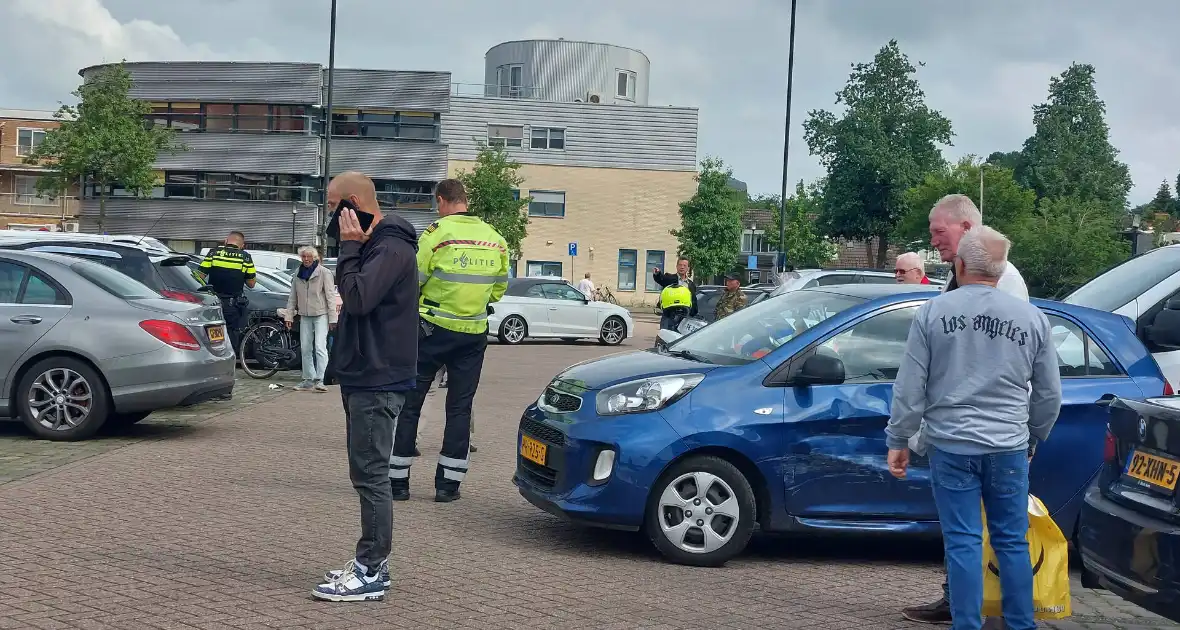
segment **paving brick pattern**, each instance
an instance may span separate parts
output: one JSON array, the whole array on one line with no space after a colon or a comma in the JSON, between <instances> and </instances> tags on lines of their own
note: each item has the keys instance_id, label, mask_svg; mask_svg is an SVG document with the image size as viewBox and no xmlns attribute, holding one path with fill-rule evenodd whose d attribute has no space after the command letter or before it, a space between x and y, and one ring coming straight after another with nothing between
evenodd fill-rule
<instances>
[{"instance_id":1,"label":"paving brick pattern","mask_svg":"<svg viewBox=\"0 0 1180 630\"><path fill-rule=\"evenodd\" d=\"M512 485L517 418L553 374L570 363L610 352L598 346L535 343L517 347L492 346L478 399L477 453L459 503L432 503L433 456L441 439L441 396L431 396L424 414L423 453L412 471L412 500L395 506L394 585L383 602L336 604L313 601L308 593L323 570L340 567L351 555L358 531L356 498L348 480L339 396L261 389L250 405L243 394L230 412L208 405L164 415L133 434L81 456L23 456L29 473L0 487L0 628L450 628L727 628L910 628L898 615L898 608L936 596L941 578L937 548L900 541L859 543L758 536L749 551L723 569L697 569L666 564L638 535L577 528L524 503ZM1108 595L1075 589L1077 618L1056 628L1173 628ZM0 444L6 455L22 438L10 434Z\"/></svg>"}]
</instances>

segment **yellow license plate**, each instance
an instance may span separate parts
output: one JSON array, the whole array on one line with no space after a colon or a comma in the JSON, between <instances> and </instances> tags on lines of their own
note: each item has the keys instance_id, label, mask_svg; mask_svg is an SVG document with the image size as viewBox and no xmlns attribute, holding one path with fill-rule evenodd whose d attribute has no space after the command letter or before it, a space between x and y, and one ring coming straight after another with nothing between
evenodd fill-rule
<instances>
[{"instance_id":1,"label":"yellow license plate","mask_svg":"<svg viewBox=\"0 0 1180 630\"><path fill-rule=\"evenodd\" d=\"M1136 450L1130 456L1125 473L1133 478L1170 491L1174 490L1180 477L1180 462L1167 458L1161 457Z\"/></svg>"},{"instance_id":2,"label":"yellow license plate","mask_svg":"<svg viewBox=\"0 0 1180 630\"><path fill-rule=\"evenodd\" d=\"M521 441L520 452L521 456L530 461L542 465L546 465L547 445L537 440L522 435Z\"/></svg>"},{"instance_id":3,"label":"yellow license plate","mask_svg":"<svg viewBox=\"0 0 1180 630\"><path fill-rule=\"evenodd\" d=\"M207 334L210 341L216 343L223 342L225 338L225 329L221 325L207 328Z\"/></svg>"}]
</instances>

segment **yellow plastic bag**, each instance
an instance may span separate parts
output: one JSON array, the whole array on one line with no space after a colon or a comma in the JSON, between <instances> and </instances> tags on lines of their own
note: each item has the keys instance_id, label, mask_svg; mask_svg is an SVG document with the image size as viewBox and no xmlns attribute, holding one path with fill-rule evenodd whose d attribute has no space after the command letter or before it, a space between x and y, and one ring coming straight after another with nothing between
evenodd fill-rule
<instances>
[{"instance_id":1,"label":"yellow plastic bag","mask_svg":"<svg viewBox=\"0 0 1180 630\"><path fill-rule=\"evenodd\" d=\"M1042 502L1030 494L1028 500L1029 527L1027 537L1033 570L1034 617L1038 620L1064 619L1071 615L1071 600L1068 567L1068 542ZM983 616L988 617L1002 617L1001 590L998 565L995 554L991 547L985 517L983 527L984 555Z\"/></svg>"}]
</instances>

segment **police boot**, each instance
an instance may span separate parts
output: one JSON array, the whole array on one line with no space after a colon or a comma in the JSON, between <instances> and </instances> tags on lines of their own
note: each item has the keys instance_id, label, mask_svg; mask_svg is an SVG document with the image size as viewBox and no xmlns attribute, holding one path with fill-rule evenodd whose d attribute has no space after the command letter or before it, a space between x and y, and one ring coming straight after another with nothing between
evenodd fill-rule
<instances>
[{"instance_id":1,"label":"police boot","mask_svg":"<svg viewBox=\"0 0 1180 630\"><path fill-rule=\"evenodd\" d=\"M459 500L460 498L459 484L456 483L452 486L449 485L445 487L436 488L435 502L443 503L447 503Z\"/></svg>"},{"instance_id":2,"label":"police boot","mask_svg":"<svg viewBox=\"0 0 1180 630\"><path fill-rule=\"evenodd\" d=\"M410 498L409 481L408 479L390 479L392 490L392 501L406 501Z\"/></svg>"}]
</instances>

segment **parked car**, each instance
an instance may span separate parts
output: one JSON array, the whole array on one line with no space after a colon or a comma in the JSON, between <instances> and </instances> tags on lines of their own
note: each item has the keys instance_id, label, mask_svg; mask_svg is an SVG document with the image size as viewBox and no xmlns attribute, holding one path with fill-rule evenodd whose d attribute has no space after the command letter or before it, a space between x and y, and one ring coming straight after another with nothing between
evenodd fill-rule
<instances>
[{"instance_id":1,"label":"parked car","mask_svg":"<svg viewBox=\"0 0 1180 630\"><path fill-rule=\"evenodd\" d=\"M299 255L283 252L276 252L264 250L247 249L256 267L263 267L290 272L294 270L302 263ZM201 252L202 257L208 254L211 248L204 248Z\"/></svg>"},{"instance_id":2,"label":"parked car","mask_svg":"<svg viewBox=\"0 0 1180 630\"><path fill-rule=\"evenodd\" d=\"M598 339L605 345L617 345L634 335L634 324L629 312L625 308L604 302L593 301L562 278L533 277L508 280L507 291L501 300L493 304L489 317L489 334L496 335L502 344L518 344L528 338L558 338L570 341L587 338Z\"/></svg>"},{"instance_id":3,"label":"parked car","mask_svg":"<svg viewBox=\"0 0 1180 630\"><path fill-rule=\"evenodd\" d=\"M520 419L515 483L525 498L542 509L587 524L644 531L667 558L683 564L721 565L745 548L756 521L764 531L870 534L938 535L928 459L914 455L905 480L894 479L887 470L884 429L890 413L892 383L898 371L911 322L920 305L936 295L927 285L880 285L863 284L804 289L768 299L674 341L666 350L622 353L575 365L556 376ZM1063 406L1059 422L1031 465L1031 489L1046 505L1067 536L1074 535L1082 492L1101 465L1106 413L1096 402L1107 393L1132 398L1162 394L1165 384L1158 367L1121 316L1054 302L1035 300L1049 318L1063 376Z\"/></svg>"},{"instance_id":4,"label":"parked car","mask_svg":"<svg viewBox=\"0 0 1180 630\"><path fill-rule=\"evenodd\" d=\"M85 234L80 238L72 238L60 233L28 233L18 232L14 235L0 235L0 249L32 251L61 254L88 260L113 268L141 283L166 298L210 306L219 306L217 296L202 289L202 282L192 277L186 267L189 256L147 245L138 245L95 238ZM46 238L43 234L59 234L53 238Z\"/></svg>"},{"instance_id":5,"label":"parked car","mask_svg":"<svg viewBox=\"0 0 1180 630\"><path fill-rule=\"evenodd\" d=\"M1158 319L1174 317L1180 306L1180 270L1180 245L1170 245L1148 251L1107 270L1066 297L1064 302L1125 315L1133 321L1137 336L1148 348L1174 388L1180 385L1180 330L1156 325Z\"/></svg>"},{"instance_id":6,"label":"parked car","mask_svg":"<svg viewBox=\"0 0 1180 630\"><path fill-rule=\"evenodd\" d=\"M877 270L851 269L804 269L795 271L783 277L783 283L772 291L771 296L776 296L796 290L838 285L857 284L897 284L894 273ZM942 280L931 279L931 286L940 287L946 283Z\"/></svg>"},{"instance_id":7,"label":"parked car","mask_svg":"<svg viewBox=\"0 0 1180 630\"><path fill-rule=\"evenodd\" d=\"M19 417L37 437L54 440L78 440L90 437L106 423L136 423L157 409L194 404L232 392L234 385L234 357L226 341L224 324L219 307L167 299L141 283L109 267L69 256L25 251L0 251L0 417Z\"/></svg>"},{"instance_id":8,"label":"parked car","mask_svg":"<svg viewBox=\"0 0 1180 630\"><path fill-rule=\"evenodd\" d=\"M698 302L698 318L708 323L715 321L715 312L717 303L725 290L723 286L712 285L698 286L697 298ZM746 287L741 289L747 299L747 307L754 305L769 297L770 291L763 288L756 288Z\"/></svg>"},{"instance_id":9,"label":"parked car","mask_svg":"<svg viewBox=\"0 0 1180 630\"><path fill-rule=\"evenodd\" d=\"M1140 401L1115 398L1111 402L1103 465L1097 478L1086 492L1081 514L1078 547L1084 565L1083 586L1107 588L1125 599L1174 621L1180 621L1180 510L1177 506L1176 489L1180 468L1180 397L1156 397Z\"/></svg>"},{"instance_id":10,"label":"parked car","mask_svg":"<svg viewBox=\"0 0 1180 630\"><path fill-rule=\"evenodd\" d=\"M268 275L264 274L256 274L256 283L254 287L246 287L245 294L249 301L247 308L248 320L269 319L278 320L277 309L286 307L287 299L289 295L289 284L286 289L278 282L274 280L268 280ZM199 266L203 258L197 255L186 254L186 267L191 277L204 286L204 281L197 275L200 270ZM212 291L206 287L205 291Z\"/></svg>"}]
</instances>

